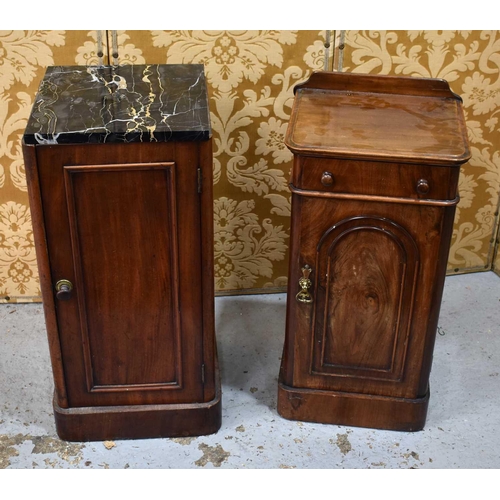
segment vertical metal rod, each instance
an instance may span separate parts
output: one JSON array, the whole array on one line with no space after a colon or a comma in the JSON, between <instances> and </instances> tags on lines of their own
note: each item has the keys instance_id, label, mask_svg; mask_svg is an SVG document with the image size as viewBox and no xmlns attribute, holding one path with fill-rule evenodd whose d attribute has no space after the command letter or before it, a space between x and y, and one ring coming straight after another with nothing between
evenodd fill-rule
<instances>
[{"instance_id":1,"label":"vertical metal rod","mask_svg":"<svg viewBox=\"0 0 500 500\"><path fill-rule=\"evenodd\" d=\"M326 37L324 46L325 48L324 68L324 72L329 70L329 50L331 43L330 44L331 36L331 30L326 30Z\"/></svg>"},{"instance_id":2,"label":"vertical metal rod","mask_svg":"<svg viewBox=\"0 0 500 500\"><path fill-rule=\"evenodd\" d=\"M100 30L96 30L97 36L97 52L98 62L99 66L104 64L103 57L104 53L103 52L102 31Z\"/></svg>"},{"instance_id":3,"label":"vertical metal rod","mask_svg":"<svg viewBox=\"0 0 500 500\"><path fill-rule=\"evenodd\" d=\"M112 35L112 51L113 63L114 65L118 65L118 47L117 34L117 30L113 30L111 31Z\"/></svg>"},{"instance_id":4,"label":"vertical metal rod","mask_svg":"<svg viewBox=\"0 0 500 500\"><path fill-rule=\"evenodd\" d=\"M346 30L340 30L339 50L338 53L339 54L338 61L337 71L342 72L343 64L344 53L345 43L345 36Z\"/></svg>"}]
</instances>

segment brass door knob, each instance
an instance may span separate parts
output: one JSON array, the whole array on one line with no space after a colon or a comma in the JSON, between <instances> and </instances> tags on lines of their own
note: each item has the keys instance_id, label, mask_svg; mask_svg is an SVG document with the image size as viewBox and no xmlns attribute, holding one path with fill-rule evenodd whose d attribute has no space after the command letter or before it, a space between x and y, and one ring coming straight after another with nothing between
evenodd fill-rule
<instances>
[{"instance_id":1,"label":"brass door knob","mask_svg":"<svg viewBox=\"0 0 500 500\"><path fill-rule=\"evenodd\" d=\"M73 287L72 283L68 280L63 279L58 281L55 286L57 299L62 301L66 301L70 299L72 295L72 291Z\"/></svg>"}]
</instances>

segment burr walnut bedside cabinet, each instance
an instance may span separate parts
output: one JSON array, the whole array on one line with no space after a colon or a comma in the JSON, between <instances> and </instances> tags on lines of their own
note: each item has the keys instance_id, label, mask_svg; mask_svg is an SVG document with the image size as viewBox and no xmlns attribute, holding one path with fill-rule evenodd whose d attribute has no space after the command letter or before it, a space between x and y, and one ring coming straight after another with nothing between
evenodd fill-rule
<instances>
[{"instance_id":1,"label":"burr walnut bedside cabinet","mask_svg":"<svg viewBox=\"0 0 500 500\"><path fill-rule=\"evenodd\" d=\"M421 430L425 423L429 399L429 378L455 210L458 199L457 189L460 167L470 156L461 101L444 80L318 72L295 89L294 103L285 143L295 155L290 186L292 193L292 229L289 274L286 336L279 381L278 410L283 417L298 420L407 431Z\"/></svg>"},{"instance_id":2,"label":"burr walnut bedside cabinet","mask_svg":"<svg viewBox=\"0 0 500 500\"><path fill-rule=\"evenodd\" d=\"M53 404L58 435L63 439L82 441L110 439L200 435L216 432L221 424L221 393L214 332L212 162L210 118L203 65L138 65L115 67L49 67L41 83L24 136L24 152L40 278L55 387Z\"/></svg>"}]
</instances>

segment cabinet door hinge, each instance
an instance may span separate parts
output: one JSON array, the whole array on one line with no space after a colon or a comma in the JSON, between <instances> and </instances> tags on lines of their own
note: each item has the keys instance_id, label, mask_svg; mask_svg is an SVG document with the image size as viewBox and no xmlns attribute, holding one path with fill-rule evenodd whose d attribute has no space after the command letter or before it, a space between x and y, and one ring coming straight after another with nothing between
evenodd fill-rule
<instances>
[{"instance_id":1,"label":"cabinet door hinge","mask_svg":"<svg viewBox=\"0 0 500 500\"><path fill-rule=\"evenodd\" d=\"M205 364L202 364L201 367L201 374L202 384L206 383L205 382Z\"/></svg>"},{"instance_id":2,"label":"cabinet door hinge","mask_svg":"<svg viewBox=\"0 0 500 500\"><path fill-rule=\"evenodd\" d=\"M202 173L201 168L198 168L197 171L197 187L198 193L201 193L202 189Z\"/></svg>"}]
</instances>

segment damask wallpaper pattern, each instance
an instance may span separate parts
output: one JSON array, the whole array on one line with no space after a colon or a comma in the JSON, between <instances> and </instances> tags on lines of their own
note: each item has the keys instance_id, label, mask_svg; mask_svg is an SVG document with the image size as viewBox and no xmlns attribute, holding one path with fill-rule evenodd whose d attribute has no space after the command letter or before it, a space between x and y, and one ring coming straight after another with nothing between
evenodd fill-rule
<instances>
[{"instance_id":1,"label":"damask wallpaper pattern","mask_svg":"<svg viewBox=\"0 0 500 500\"><path fill-rule=\"evenodd\" d=\"M40 300L39 284L24 168L21 147L21 140L39 83L48 65L63 65L86 64L91 61L95 46L88 31L66 31L20 30L18 31L0 31L0 302L7 302Z\"/></svg>"},{"instance_id":2,"label":"damask wallpaper pattern","mask_svg":"<svg viewBox=\"0 0 500 500\"><path fill-rule=\"evenodd\" d=\"M320 31L118 31L116 40L119 64L148 63L204 63L209 88L214 144L214 201L216 288L220 293L280 289L286 284L289 231L290 199L288 180L292 156L282 143L291 110L294 85L306 79L312 71L324 69L326 30ZM440 77L448 79L453 89L464 98L473 156L463 170L460 183L462 198L457 215L449 264L450 273L491 268L497 227L500 180L500 139L498 118L500 114L500 31L346 31L344 47L337 47L337 56L342 50L343 71ZM103 59L98 58L98 37L96 31L0 31L0 302L39 300L39 288L20 142L39 81L48 65L98 64L114 52L111 33L104 34ZM326 68L333 68L334 63L330 58Z\"/></svg>"}]
</instances>

